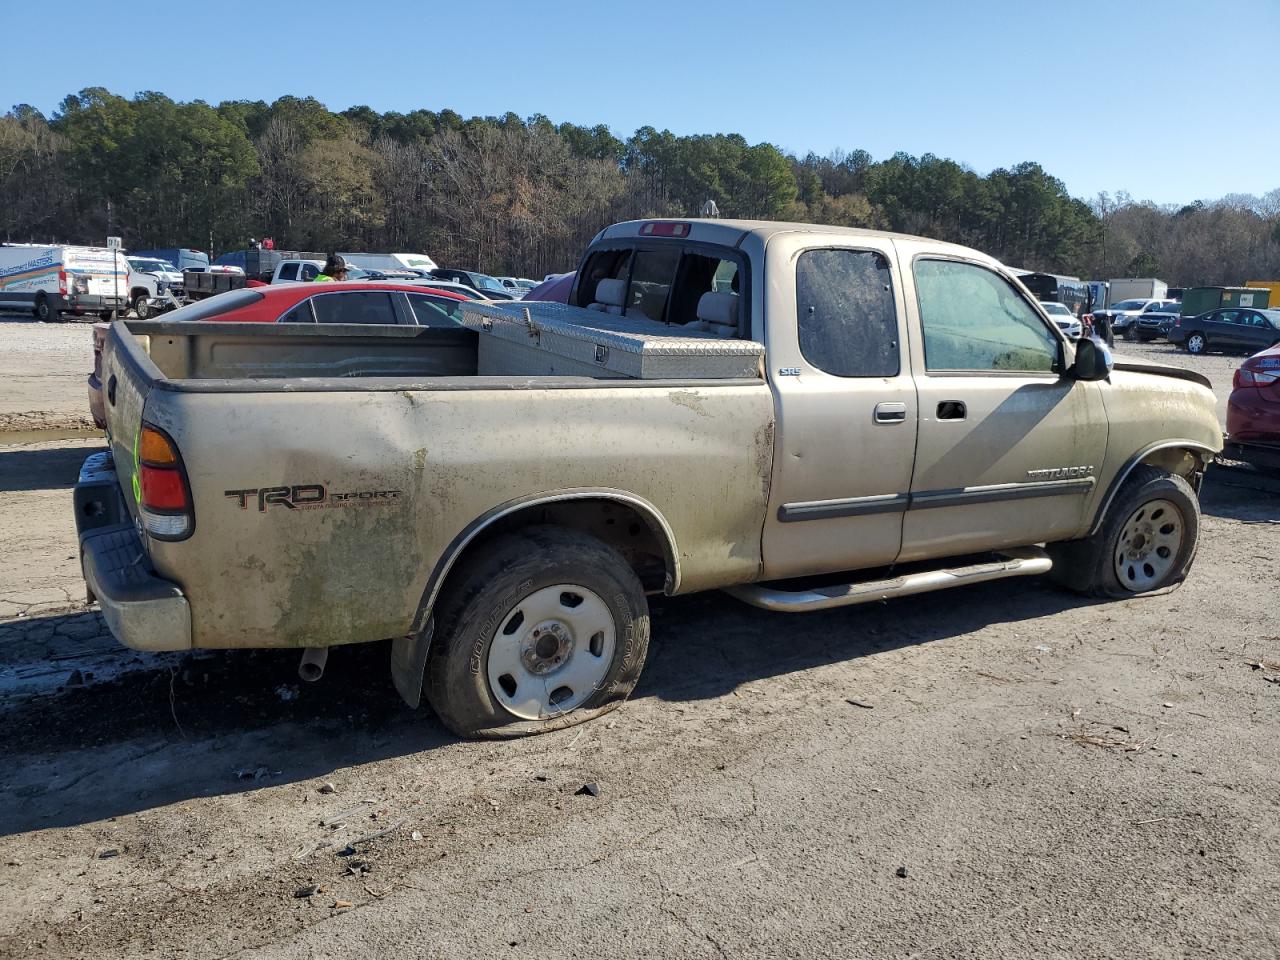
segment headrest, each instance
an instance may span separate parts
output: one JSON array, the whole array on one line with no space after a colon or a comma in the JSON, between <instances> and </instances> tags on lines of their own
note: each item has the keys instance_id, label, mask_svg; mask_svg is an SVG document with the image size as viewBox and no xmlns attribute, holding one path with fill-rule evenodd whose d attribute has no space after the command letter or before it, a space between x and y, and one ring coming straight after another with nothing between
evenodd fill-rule
<instances>
[{"instance_id":1,"label":"headrest","mask_svg":"<svg viewBox=\"0 0 1280 960\"><path fill-rule=\"evenodd\" d=\"M730 326L736 329L738 322L738 295L730 293L708 292L702 295L697 305L697 318L712 324Z\"/></svg>"},{"instance_id":2,"label":"headrest","mask_svg":"<svg viewBox=\"0 0 1280 960\"><path fill-rule=\"evenodd\" d=\"M610 279L601 279L596 286L595 301L601 303L614 306L623 306L626 290L626 283L624 279Z\"/></svg>"}]
</instances>

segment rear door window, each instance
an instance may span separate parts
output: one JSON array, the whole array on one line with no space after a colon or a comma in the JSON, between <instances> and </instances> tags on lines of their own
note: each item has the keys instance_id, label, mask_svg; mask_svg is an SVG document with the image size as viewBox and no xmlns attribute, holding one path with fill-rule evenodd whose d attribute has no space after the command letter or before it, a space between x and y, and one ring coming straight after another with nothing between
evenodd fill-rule
<instances>
[{"instance_id":1,"label":"rear door window","mask_svg":"<svg viewBox=\"0 0 1280 960\"><path fill-rule=\"evenodd\" d=\"M418 325L426 327L457 327L461 325L461 308L462 302L443 297L434 297L418 294L409 294L408 299Z\"/></svg>"},{"instance_id":2,"label":"rear door window","mask_svg":"<svg viewBox=\"0 0 1280 960\"><path fill-rule=\"evenodd\" d=\"M279 279L283 281L292 281L297 279L298 271L298 264L283 264L280 270Z\"/></svg>"},{"instance_id":3,"label":"rear door window","mask_svg":"<svg viewBox=\"0 0 1280 960\"><path fill-rule=\"evenodd\" d=\"M628 316L643 316L657 322L664 322L666 315L668 298L680 258L680 248L668 248L636 251L624 313Z\"/></svg>"},{"instance_id":4,"label":"rear door window","mask_svg":"<svg viewBox=\"0 0 1280 960\"><path fill-rule=\"evenodd\" d=\"M321 295L311 298L317 323L371 324L394 325L398 323L390 294L376 291L348 291L339 293Z\"/></svg>"},{"instance_id":5,"label":"rear door window","mask_svg":"<svg viewBox=\"0 0 1280 960\"><path fill-rule=\"evenodd\" d=\"M797 260L796 288L799 343L805 360L818 369L840 377L896 377L900 367L897 316L888 261L878 252L831 249L804 251Z\"/></svg>"}]
</instances>

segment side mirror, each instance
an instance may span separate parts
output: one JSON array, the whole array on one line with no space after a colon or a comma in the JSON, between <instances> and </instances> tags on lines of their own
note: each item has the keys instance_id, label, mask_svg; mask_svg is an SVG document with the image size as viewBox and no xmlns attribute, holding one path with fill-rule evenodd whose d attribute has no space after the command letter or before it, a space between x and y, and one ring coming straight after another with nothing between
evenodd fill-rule
<instances>
[{"instance_id":1,"label":"side mirror","mask_svg":"<svg viewBox=\"0 0 1280 960\"><path fill-rule=\"evenodd\" d=\"M1071 370L1074 378L1083 381L1097 381L1105 379L1110 375L1113 367L1113 359L1109 349L1102 343L1091 338L1081 338L1076 344L1075 360Z\"/></svg>"}]
</instances>

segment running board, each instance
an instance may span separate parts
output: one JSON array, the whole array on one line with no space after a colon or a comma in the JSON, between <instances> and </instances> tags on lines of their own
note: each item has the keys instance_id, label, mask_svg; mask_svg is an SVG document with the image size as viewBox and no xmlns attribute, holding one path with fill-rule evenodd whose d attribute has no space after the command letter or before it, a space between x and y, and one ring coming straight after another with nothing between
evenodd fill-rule
<instances>
[{"instance_id":1,"label":"running board","mask_svg":"<svg viewBox=\"0 0 1280 960\"><path fill-rule=\"evenodd\" d=\"M798 613L859 604L936 591L958 586L1012 577L1037 575L1049 572L1053 561L1039 548L1027 547L1000 551L1006 559L960 567L920 572L882 580L829 586L799 591L788 591L752 584L729 587L724 591L750 605L773 611Z\"/></svg>"}]
</instances>

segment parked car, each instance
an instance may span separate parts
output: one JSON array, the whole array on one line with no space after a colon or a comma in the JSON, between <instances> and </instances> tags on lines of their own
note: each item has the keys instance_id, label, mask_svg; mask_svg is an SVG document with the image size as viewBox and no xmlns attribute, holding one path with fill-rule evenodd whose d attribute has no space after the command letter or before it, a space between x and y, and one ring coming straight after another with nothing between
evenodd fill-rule
<instances>
[{"instance_id":1,"label":"parked car","mask_svg":"<svg viewBox=\"0 0 1280 960\"><path fill-rule=\"evenodd\" d=\"M576 276L575 270L566 273L549 275L543 282L537 285L527 293L523 299L530 301L544 301L568 303Z\"/></svg>"},{"instance_id":2,"label":"parked car","mask_svg":"<svg viewBox=\"0 0 1280 960\"><path fill-rule=\"evenodd\" d=\"M1125 339L1147 342L1166 336L1180 315L1181 302L1174 300L1156 300L1149 303L1130 321L1125 330Z\"/></svg>"},{"instance_id":3,"label":"parked car","mask_svg":"<svg viewBox=\"0 0 1280 960\"><path fill-rule=\"evenodd\" d=\"M1167 335L1171 343L1182 345L1189 353L1200 354L1212 349L1227 351L1246 351L1251 353L1280 343L1280 310L1254 310L1236 308L1214 310L1196 317L1178 317Z\"/></svg>"},{"instance_id":4,"label":"parked car","mask_svg":"<svg viewBox=\"0 0 1280 960\"><path fill-rule=\"evenodd\" d=\"M219 323L117 321L107 338L102 373L117 386L106 410L111 447L85 463L74 495L84 577L114 635L135 649L305 648L299 672L316 680L330 647L388 639L395 688L414 707L424 694L446 726L461 735L511 736L559 729L621 706L638 683L650 639L649 595L724 589L756 608L800 612L881 601L966 584L1051 572L1083 593L1124 599L1179 584L1192 568L1200 527L1197 488L1222 439L1213 394L1202 374L1139 360L1114 360L1095 340L1068 341L997 261L975 250L914 237L844 228L727 220L640 221L605 228L587 249L570 304L468 302L462 330L371 327L347 337L305 322L250 338ZM319 304L351 295L328 284L301 288ZM269 298L263 290L231 294L247 306Z\"/></svg>"},{"instance_id":5,"label":"parked car","mask_svg":"<svg viewBox=\"0 0 1280 960\"><path fill-rule=\"evenodd\" d=\"M271 285L253 281L256 288L240 288L194 301L165 315L164 321L209 321L243 323L280 323L369 324L457 328L461 322L460 306L469 299L455 292L410 285L395 285L379 282L351 282L308 284L297 282ZM95 423L101 428L106 428L102 391L102 349L110 328L109 322L93 325L94 367L88 378L89 407Z\"/></svg>"},{"instance_id":6,"label":"parked car","mask_svg":"<svg viewBox=\"0 0 1280 960\"><path fill-rule=\"evenodd\" d=\"M1228 399L1226 454L1266 469L1280 470L1280 347L1270 347L1247 359L1234 374L1233 390Z\"/></svg>"},{"instance_id":7,"label":"parked car","mask_svg":"<svg viewBox=\"0 0 1280 960\"><path fill-rule=\"evenodd\" d=\"M523 278L509 277L495 277L503 286L503 287L517 299L521 298L530 290L537 286L537 282Z\"/></svg>"},{"instance_id":8,"label":"parked car","mask_svg":"<svg viewBox=\"0 0 1280 960\"><path fill-rule=\"evenodd\" d=\"M1048 301L1040 301L1040 305L1045 311L1049 317L1068 338L1075 340L1080 339L1083 331L1082 321L1063 303Z\"/></svg>"},{"instance_id":9,"label":"parked car","mask_svg":"<svg viewBox=\"0 0 1280 960\"><path fill-rule=\"evenodd\" d=\"M372 276L364 278L365 282L380 282L384 280L389 283L393 283L421 289L435 289L449 292L468 300L484 298L482 295L470 286L432 278L424 278L394 279Z\"/></svg>"},{"instance_id":10,"label":"parked car","mask_svg":"<svg viewBox=\"0 0 1280 960\"><path fill-rule=\"evenodd\" d=\"M491 299L515 299L515 294L508 290L495 278L480 272L438 268L430 272L433 278L459 283L470 287L485 297Z\"/></svg>"},{"instance_id":11,"label":"parked car","mask_svg":"<svg viewBox=\"0 0 1280 960\"><path fill-rule=\"evenodd\" d=\"M1100 318L1109 326L1113 336L1125 336L1130 320L1136 316L1152 299L1130 299L1120 301L1103 310L1096 310L1091 314L1095 318Z\"/></svg>"}]
</instances>

